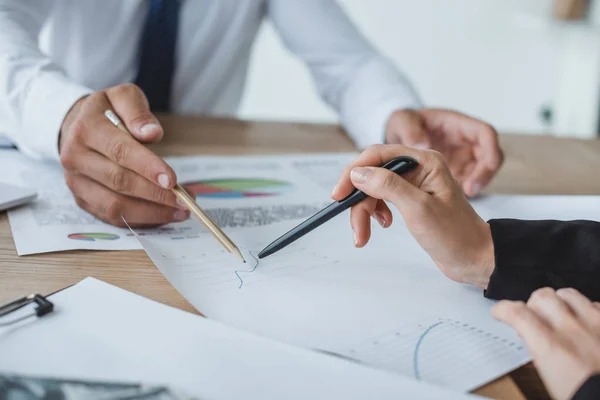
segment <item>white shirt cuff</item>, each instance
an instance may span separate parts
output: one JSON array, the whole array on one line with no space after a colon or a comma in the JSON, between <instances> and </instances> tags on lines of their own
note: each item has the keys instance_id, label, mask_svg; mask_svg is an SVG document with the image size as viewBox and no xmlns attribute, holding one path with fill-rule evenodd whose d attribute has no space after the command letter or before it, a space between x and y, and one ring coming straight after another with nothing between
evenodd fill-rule
<instances>
[{"instance_id":1,"label":"white shirt cuff","mask_svg":"<svg viewBox=\"0 0 600 400\"><path fill-rule=\"evenodd\" d=\"M385 139L385 131L389 118L394 111L401 109L417 109L423 107L416 93L408 82L391 63L384 59L378 58L367 63L361 68L344 94L340 111L342 123L351 137L359 148L363 149L372 144L384 143Z\"/></svg>"},{"instance_id":2,"label":"white shirt cuff","mask_svg":"<svg viewBox=\"0 0 600 400\"><path fill-rule=\"evenodd\" d=\"M59 136L63 121L67 114L75 103L83 97L93 92L91 89L75 83L59 73L53 73L44 76L32 84L27 97L21 122L22 134L17 142L18 147L24 152L36 158L60 160L58 145Z\"/></svg>"}]
</instances>

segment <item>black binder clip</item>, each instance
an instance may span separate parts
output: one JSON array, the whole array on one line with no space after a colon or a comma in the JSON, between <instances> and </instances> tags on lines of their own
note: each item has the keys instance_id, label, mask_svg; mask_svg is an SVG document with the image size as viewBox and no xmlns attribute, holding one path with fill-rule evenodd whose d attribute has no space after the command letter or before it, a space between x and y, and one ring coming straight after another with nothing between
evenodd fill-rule
<instances>
[{"instance_id":1,"label":"black binder clip","mask_svg":"<svg viewBox=\"0 0 600 400\"><path fill-rule=\"evenodd\" d=\"M47 298L36 293L31 295L22 297L4 305L0 306L0 327L7 326L34 316L41 317L53 311L54 307L53 303L46 299ZM2 317L14 312L31 303L35 303L36 304L34 312L24 315L12 320L4 322Z\"/></svg>"}]
</instances>

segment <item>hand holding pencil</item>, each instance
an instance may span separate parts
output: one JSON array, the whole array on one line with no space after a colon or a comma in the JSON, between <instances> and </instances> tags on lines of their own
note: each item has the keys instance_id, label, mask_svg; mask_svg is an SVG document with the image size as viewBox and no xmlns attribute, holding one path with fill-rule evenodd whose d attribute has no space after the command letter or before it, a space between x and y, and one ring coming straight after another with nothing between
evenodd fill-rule
<instances>
[{"instance_id":1,"label":"hand holding pencil","mask_svg":"<svg viewBox=\"0 0 600 400\"><path fill-rule=\"evenodd\" d=\"M181 185L177 184L171 190L177 197L191 212L209 231L215 238L228 252L237 257L242 261L245 262L244 258L237 246L233 242L210 218L196 203L194 200ZM111 109L104 111L105 116L119 129L128 134L129 132L122 122Z\"/></svg>"},{"instance_id":2,"label":"hand holding pencil","mask_svg":"<svg viewBox=\"0 0 600 400\"><path fill-rule=\"evenodd\" d=\"M150 110L145 96L135 85L127 84L96 92L79 100L68 113L61 128L59 143L60 159L65 171L65 180L79 206L102 221L124 228L122 214L133 227L150 227L189 219L190 214L185 205L177 203L177 197L171 190L177 182L177 176L171 167L143 145L160 141L163 135L163 128ZM131 134L126 133L116 127L104 115L105 110L111 110L122 119L124 125Z\"/></svg>"}]
</instances>

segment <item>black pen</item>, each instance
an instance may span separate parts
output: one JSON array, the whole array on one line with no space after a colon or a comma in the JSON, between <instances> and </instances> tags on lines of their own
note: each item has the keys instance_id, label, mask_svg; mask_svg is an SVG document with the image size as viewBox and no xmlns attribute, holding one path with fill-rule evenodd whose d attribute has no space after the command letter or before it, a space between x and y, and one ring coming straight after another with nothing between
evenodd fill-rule
<instances>
[{"instance_id":1,"label":"black pen","mask_svg":"<svg viewBox=\"0 0 600 400\"><path fill-rule=\"evenodd\" d=\"M368 197L368 195L356 188L352 193L342 200L334 202L318 212L274 241L266 247L258 254L258 258L264 258L282 249L331 219L351 207ZM391 160L381 167L387 169L400 175L414 169L418 164L413 158L402 156Z\"/></svg>"}]
</instances>

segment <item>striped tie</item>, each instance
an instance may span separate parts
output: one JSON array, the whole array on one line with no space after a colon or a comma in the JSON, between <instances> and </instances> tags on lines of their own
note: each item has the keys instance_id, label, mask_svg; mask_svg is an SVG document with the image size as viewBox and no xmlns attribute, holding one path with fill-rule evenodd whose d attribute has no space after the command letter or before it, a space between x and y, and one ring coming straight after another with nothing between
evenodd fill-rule
<instances>
[{"instance_id":1,"label":"striped tie","mask_svg":"<svg viewBox=\"0 0 600 400\"><path fill-rule=\"evenodd\" d=\"M135 82L143 91L147 97L152 111L166 112L170 110L170 99L175 63L175 52L180 4L180 0L149 0L150 4L149 11L142 36L140 48L140 63L137 77Z\"/></svg>"}]
</instances>

